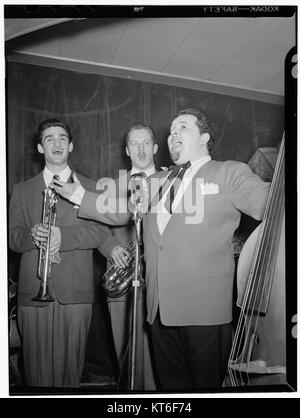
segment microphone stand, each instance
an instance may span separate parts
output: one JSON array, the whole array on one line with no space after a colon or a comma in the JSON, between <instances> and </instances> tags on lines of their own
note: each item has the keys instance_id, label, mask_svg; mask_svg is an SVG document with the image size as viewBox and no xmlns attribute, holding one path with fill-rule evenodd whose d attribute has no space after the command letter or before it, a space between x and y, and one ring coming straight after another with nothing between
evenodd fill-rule
<instances>
[{"instance_id":1,"label":"microphone stand","mask_svg":"<svg viewBox=\"0 0 300 418\"><path fill-rule=\"evenodd\" d=\"M136 236L135 253L135 263L134 278L132 282L133 290L133 300L132 323L132 340L130 358L130 390L135 390L136 381L136 363L137 329L137 312L138 292L141 285L140 274L141 269L140 262L140 253L141 231L141 219L142 221L140 206L140 202L136 202L136 208L133 219L135 223Z\"/></svg>"}]
</instances>

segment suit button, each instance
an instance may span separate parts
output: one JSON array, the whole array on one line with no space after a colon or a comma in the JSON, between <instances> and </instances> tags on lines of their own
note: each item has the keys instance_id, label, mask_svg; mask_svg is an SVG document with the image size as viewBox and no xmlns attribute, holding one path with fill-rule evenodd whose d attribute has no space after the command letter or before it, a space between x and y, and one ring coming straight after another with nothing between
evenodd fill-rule
<instances>
[{"instance_id":1,"label":"suit button","mask_svg":"<svg viewBox=\"0 0 300 418\"><path fill-rule=\"evenodd\" d=\"M163 248L163 245L159 245L159 249L162 250L163 250L164 246Z\"/></svg>"}]
</instances>

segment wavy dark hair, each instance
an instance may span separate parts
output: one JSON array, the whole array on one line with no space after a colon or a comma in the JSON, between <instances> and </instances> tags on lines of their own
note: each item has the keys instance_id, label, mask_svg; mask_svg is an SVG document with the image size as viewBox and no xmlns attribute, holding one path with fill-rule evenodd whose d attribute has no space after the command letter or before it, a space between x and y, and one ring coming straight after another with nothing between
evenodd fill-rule
<instances>
[{"instance_id":1,"label":"wavy dark hair","mask_svg":"<svg viewBox=\"0 0 300 418\"><path fill-rule=\"evenodd\" d=\"M69 142L72 142L72 136L70 128L67 124L63 122L58 119L53 119L55 118L51 119L48 119L41 122L38 128L36 135L36 140L41 143L42 135L43 131L51 127L62 127L67 133L69 138Z\"/></svg>"},{"instance_id":2,"label":"wavy dark hair","mask_svg":"<svg viewBox=\"0 0 300 418\"><path fill-rule=\"evenodd\" d=\"M191 115L196 117L196 125L198 126L200 134L207 133L209 133L210 137L210 139L208 143L207 142L207 147L210 153L213 149L214 142L213 129L212 125L207 115L204 113L196 109L191 108L187 108L178 112L175 116L175 118L182 115Z\"/></svg>"}]
</instances>

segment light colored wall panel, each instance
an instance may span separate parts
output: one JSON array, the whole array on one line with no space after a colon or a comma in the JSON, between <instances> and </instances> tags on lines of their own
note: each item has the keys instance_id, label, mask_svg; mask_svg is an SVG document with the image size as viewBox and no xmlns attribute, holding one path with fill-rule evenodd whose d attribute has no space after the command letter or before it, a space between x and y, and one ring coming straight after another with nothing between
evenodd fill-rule
<instances>
[{"instance_id":1,"label":"light colored wall panel","mask_svg":"<svg viewBox=\"0 0 300 418\"><path fill-rule=\"evenodd\" d=\"M223 83L228 83L243 86L254 87L260 84L268 79L272 77L282 69L280 66L271 66L266 64L260 63L252 64L248 60L233 59L227 66L216 75L213 79L217 80Z\"/></svg>"},{"instance_id":2,"label":"light colored wall panel","mask_svg":"<svg viewBox=\"0 0 300 418\"><path fill-rule=\"evenodd\" d=\"M206 42L213 43L223 44L242 47L244 46L255 38L264 30L263 26L251 23L247 21L242 22L238 19L221 18L219 19L201 19L189 36L199 40L205 40Z\"/></svg>"},{"instance_id":3,"label":"light colored wall panel","mask_svg":"<svg viewBox=\"0 0 300 418\"><path fill-rule=\"evenodd\" d=\"M125 39L159 44L173 47L177 47L186 37L191 30L198 22L200 18L157 18L155 19L150 18L146 19L131 19L124 35Z\"/></svg>"},{"instance_id":4,"label":"light colored wall panel","mask_svg":"<svg viewBox=\"0 0 300 418\"><path fill-rule=\"evenodd\" d=\"M161 45L145 43L141 42L123 40L120 45L115 55L112 63L116 65L123 66L132 67L140 69L159 71L162 68L175 52L175 48L173 48Z\"/></svg>"}]
</instances>

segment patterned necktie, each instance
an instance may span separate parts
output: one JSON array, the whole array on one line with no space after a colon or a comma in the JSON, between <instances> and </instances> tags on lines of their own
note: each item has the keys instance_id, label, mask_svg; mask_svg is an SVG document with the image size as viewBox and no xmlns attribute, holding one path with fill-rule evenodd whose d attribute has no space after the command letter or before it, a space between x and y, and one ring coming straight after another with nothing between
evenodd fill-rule
<instances>
[{"instance_id":1,"label":"patterned necktie","mask_svg":"<svg viewBox=\"0 0 300 418\"><path fill-rule=\"evenodd\" d=\"M191 166L191 162L189 161L184 164L176 166L171 166L170 169L172 170L168 178L170 182L173 180L173 182L167 193L166 200L164 205L167 211L171 214L172 214L172 206L180 185L183 177L187 169Z\"/></svg>"},{"instance_id":2,"label":"patterned necktie","mask_svg":"<svg viewBox=\"0 0 300 418\"><path fill-rule=\"evenodd\" d=\"M52 180L50 184L51 192L51 203L56 205L58 197L59 196L54 187L54 181L57 180L59 181L60 180L60 176L58 175L53 175ZM55 210L56 212L56 209Z\"/></svg>"}]
</instances>

